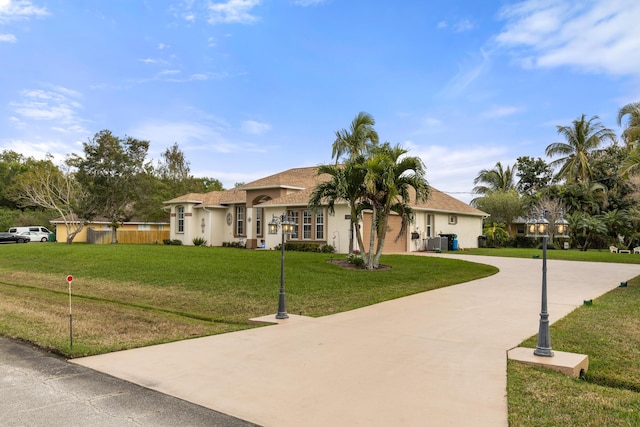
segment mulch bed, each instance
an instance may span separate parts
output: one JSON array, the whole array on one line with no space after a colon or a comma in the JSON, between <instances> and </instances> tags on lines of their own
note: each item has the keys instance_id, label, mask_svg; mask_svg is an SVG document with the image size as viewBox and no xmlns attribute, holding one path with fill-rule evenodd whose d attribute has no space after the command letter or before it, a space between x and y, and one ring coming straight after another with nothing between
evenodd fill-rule
<instances>
[{"instance_id":1,"label":"mulch bed","mask_svg":"<svg viewBox=\"0 0 640 427\"><path fill-rule=\"evenodd\" d=\"M347 260L335 260L331 259L333 260L326 261L339 266L346 269L359 270L368 271L363 267L365 266L357 266L348 262ZM385 265L379 265L378 268L374 269L376 271L382 271L391 269L391 266Z\"/></svg>"}]
</instances>

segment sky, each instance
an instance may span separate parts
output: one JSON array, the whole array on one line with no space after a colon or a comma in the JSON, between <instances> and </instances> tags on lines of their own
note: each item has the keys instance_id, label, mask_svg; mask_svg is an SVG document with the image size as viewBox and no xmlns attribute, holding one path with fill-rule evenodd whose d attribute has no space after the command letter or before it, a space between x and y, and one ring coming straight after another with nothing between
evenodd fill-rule
<instances>
[{"instance_id":1,"label":"sky","mask_svg":"<svg viewBox=\"0 0 640 427\"><path fill-rule=\"evenodd\" d=\"M39 159L50 153L60 164L70 153L82 154L82 145L103 129L150 142L149 159L155 161L175 142L188 158L193 176L218 178L226 188L289 169L332 163L331 150L336 131L347 127L361 110L374 116L380 140L400 145L423 160L430 185L468 203L472 198L473 181L480 170L493 168L497 162L512 166L520 156L545 157L545 147L561 140L556 126L566 126L582 115L599 117L602 124L619 134L617 111L628 102L640 102L640 0L527 0L523 1L423 0L0 0L0 150L11 150Z\"/></svg>"}]
</instances>

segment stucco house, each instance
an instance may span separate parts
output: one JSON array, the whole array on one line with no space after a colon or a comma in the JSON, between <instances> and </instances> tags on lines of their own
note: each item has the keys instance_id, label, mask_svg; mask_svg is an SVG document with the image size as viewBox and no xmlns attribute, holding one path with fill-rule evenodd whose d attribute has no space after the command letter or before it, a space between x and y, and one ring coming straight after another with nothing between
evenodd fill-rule
<instances>
[{"instance_id":1,"label":"stucco house","mask_svg":"<svg viewBox=\"0 0 640 427\"><path fill-rule=\"evenodd\" d=\"M338 253L348 253L350 212L346 202L335 204L335 214L329 215L327 208L314 211L308 208L309 197L317 184L329 179L328 175L317 175L317 167L290 169L246 184L230 190L187 194L164 202L170 213L170 238L180 240L186 245L191 245L194 238L203 238L210 246L221 246L226 243L237 243L252 249L261 248L272 249L281 242L281 234L268 234L268 224L274 216L287 215L297 224L297 233L287 237L289 241L310 242L333 245ZM482 233L482 223L485 213L432 187L431 195L426 203L412 204L415 212L415 221L400 239L395 240L399 227L399 217L390 218L388 235L384 249L385 253L398 252L408 252L426 249L429 239L444 234L457 234L457 242L460 248L474 248L478 246L478 238ZM370 216L365 214L361 225L364 237L368 238Z\"/></svg>"}]
</instances>

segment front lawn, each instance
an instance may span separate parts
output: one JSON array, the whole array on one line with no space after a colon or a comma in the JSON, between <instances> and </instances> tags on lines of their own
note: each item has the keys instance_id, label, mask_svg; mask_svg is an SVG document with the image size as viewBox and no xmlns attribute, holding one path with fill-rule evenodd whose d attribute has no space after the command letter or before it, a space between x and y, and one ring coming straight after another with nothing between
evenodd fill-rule
<instances>
[{"instance_id":1,"label":"front lawn","mask_svg":"<svg viewBox=\"0 0 640 427\"><path fill-rule=\"evenodd\" d=\"M58 243L0 246L0 334L25 339L68 356L75 357L249 328L248 319L276 312L280 277L280 252L222 248L152 245L67 245ZM396 255L383 256L382 263L391 266L390 270L377 271L348 270L330 261L344 259L345 255L286 252L285 277L288 312L316 317L349 310L387 300L472 280L497 273L494 267L450 259ZM73 275L72 292L73 347L70 348L69 325L69 303L67 275Z\"/></svg>"},{"instance_id":2,"label":"front lawn","mask_svg":"<svg viewBox=\"0 0 640 427\"><path fill-rule=\"evenodd\" d=\"M626 263L640 264L640 254L630 254L610 253L608 249L582 251L574 249L565 250L551 249L547 249L547 259L553 259L575 261ZM531 258L534 256L542 257L542 249L538 248L478 248L474 249L468 249L458 252L445 252L449 254L479 255L488 256Z\"/></svg>"}]
</instances>

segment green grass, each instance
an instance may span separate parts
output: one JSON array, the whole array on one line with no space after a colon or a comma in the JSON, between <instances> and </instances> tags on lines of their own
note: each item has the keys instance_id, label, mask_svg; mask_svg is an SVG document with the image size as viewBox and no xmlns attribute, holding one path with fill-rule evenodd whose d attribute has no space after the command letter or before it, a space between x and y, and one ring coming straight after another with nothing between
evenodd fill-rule
<instances>
[{"instance_id":1,"label":"green grass","mask_svg":"<svg viewBox=\"0 0 640 427\"><path fill-rule=\"evenodd\" d=\"M547 254L547 259L553 259L575 261L600 262L640 264L640 255L636 254L622 254L610 253L609 250L597 250L581 251L573 249L567 250L548 249ZM459 252L446 252L449 254L474 255L526 258L531 258L534 256L542 257L542 249L538 248L479 248L475 249L470 249Z\"/></svg>"},{"instance_id":2,"label":"green grass","mask_svg":"<svg viewBox=\"0 0 640 427\"><path fill-rule=\"evenodd\" d=\"M25 339L69 356L77 356L248 328L248 319L276 312L280 274L280 252L221 248L151 245L99 245L29 244L1 246L0 272L0 333ZM371 271L345 269L329 261L333 259L344 259L344 255L287 252L285 268L287 312L316 317L344 311L493 274L497 271L494 267L457 260L397 255L383 256L382 263L391 266L389 270ZM73 275L72 298L75 345L71 349L68 334L68 292L67 275Z\"/></svg>"},{"instance_id":3,"label":"green grass","mask_svg":"<svg viewBox=\"0 0 640 427\"><path fill-rule=\"evenodd\" d=\"M640 278L629 281L627 288L617 288L593 301L593 305L581 307L552 325L550 331L554 350L585 354L589 355L589 370L583 379L573 379L561 374L511 361L508 364L508 389L509 423L514 426L640 426ZM521 346L535 348L537 341L537 335L524 342Z\"/></svg>"}]
</instances>

